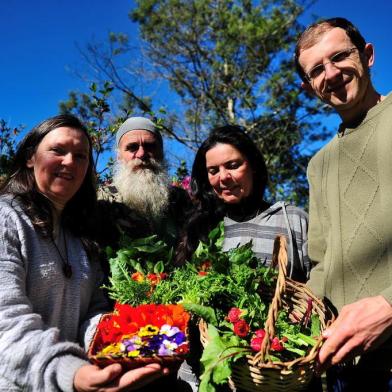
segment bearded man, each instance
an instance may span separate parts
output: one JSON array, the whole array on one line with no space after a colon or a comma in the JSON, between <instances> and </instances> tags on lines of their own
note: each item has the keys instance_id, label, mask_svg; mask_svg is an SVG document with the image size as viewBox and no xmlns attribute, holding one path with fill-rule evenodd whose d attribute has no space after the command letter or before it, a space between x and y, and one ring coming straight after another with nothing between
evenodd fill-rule
<instances>
[{"instance_id":1,"label":"bearded man","mask_svg":"<svg viewBox=\"0 0 392 392\"><path fill-rule=\"evenodd\" d=\"M99 196L98 209L100 217L100 223L96 226L99 231L98 242L102 245L109 245L116 249L122 232L131 238L138 238L156 234L169 245L175 245L184 220L186 210L191 206L190 198L184 190L171 186L164 157L162 137L156 125L149 118L139 117L130 117L119 128L116 135L117 159L114 170L112 185L100 189Z\"/></svg>"}]
</instances>

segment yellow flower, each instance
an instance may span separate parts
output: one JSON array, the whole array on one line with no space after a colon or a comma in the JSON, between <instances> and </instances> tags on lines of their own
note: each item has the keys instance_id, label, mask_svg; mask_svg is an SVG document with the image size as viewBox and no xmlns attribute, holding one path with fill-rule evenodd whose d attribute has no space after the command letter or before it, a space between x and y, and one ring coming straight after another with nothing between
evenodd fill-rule
<instances>
[{"instance_id":1,"label":"yellow flower","mask_svg":"<svg viewBox=\"0 0 392 392\"><path fill-rule=\"evenodd\" d=\"M107 346L102 350L100 354L104 355L113 354L117 354L121 352L121 344L117 343L113 344L111 344Z\"/></svg>"},{"instance_id":2,"label":"yellow flower","mask_svg":"<svg viewBox=\"0 0 392 392\"><path fill-rule=\"evenodd\" d=\"M140 328L138 334L140 337L156 335L159 333L159 328L155 326L149 324L144 327Z\"/></svg>"},{"instance_id":3,"label":"yellow flower","mask_svg":"<svg viewBox=\"0 0 392 392\"><path fill-rule=\"evenodd\" d=\"M135 357L139 356L140 352L140 350L135 350L127 353L128 357Z\"/></svg>"}]
</instances>

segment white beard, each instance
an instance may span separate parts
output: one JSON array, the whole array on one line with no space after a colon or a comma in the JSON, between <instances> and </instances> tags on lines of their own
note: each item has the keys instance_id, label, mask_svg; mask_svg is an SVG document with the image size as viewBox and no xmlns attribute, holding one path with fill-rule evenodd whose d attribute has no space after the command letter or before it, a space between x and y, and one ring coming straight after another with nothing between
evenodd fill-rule
<instances>
[{"instance_id":1,"label":"white beard","mask_svg":"<svg viewBox=\"0 0 392 392\"><path fill-rule=\"evenodd\" d=\"M135 166L140 166L144 164L140 159L135 159L128 162L118 160L114 168L113 183L117 189L121 197L124 204L148 218L151 218L155 220L160 219L167 209L169 204L169 189L170 181L164 164L160 163L151 158L146 166L134 170Z\"/></svg>"}]
</instances>

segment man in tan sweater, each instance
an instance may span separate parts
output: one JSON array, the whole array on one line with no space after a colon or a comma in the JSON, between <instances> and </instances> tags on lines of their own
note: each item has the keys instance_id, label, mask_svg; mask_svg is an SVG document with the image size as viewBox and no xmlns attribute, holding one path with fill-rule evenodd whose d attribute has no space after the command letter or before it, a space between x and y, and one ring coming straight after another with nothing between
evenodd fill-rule
<instances>
[{"instance_id":1,"label":"man in tan sweater","mask_svg":"<svg viewBox=\"0 0 392 392\"><path fill-rule=\"evenodd\" d=\"M342 119L337 135L311 159L308 169L310 194L309 254L315 266L311 272L309 285L318 296L328 298L340 313L335 322L324 334L326 340L319 354L320 370L356 358L356 365L348 366L345 370L335 367L330 373L334 391L392 391L392 220L390 216L392 209L392 95L382 96L373 87L370 77L370 68L374 62L374 47L366 42L356 27L344 18L334 18L319 22L307 28L298 41L296 49L296 64L304 89L335 109Z\"/></svg>"}]
</instances>

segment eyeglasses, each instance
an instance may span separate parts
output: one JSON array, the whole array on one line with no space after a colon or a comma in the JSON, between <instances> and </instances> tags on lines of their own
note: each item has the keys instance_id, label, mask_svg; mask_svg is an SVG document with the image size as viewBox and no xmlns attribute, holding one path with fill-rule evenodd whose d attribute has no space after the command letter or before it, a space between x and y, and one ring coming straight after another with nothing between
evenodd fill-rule
<instances>
[{"instance_id":1,"label":"eyeglasses","mask_svg":"<svg viewBox=\"0 0 392 392\"><path fill-rule=\"evenodd\" d=\"M326 69L325 66L328 64L332 64L337 67L340 66L338 65L348 59L353 52L359 48L354 47L349 49L339 52L335 54L330 58L328 62L321 64L318 65L313 68L307 73L305 75L309 82L315 81L317 79L322 75L324 74Z\"/></svg>"}]
</instances>

